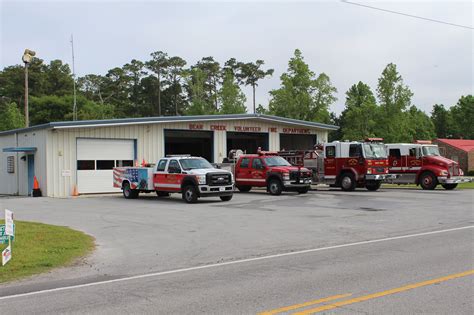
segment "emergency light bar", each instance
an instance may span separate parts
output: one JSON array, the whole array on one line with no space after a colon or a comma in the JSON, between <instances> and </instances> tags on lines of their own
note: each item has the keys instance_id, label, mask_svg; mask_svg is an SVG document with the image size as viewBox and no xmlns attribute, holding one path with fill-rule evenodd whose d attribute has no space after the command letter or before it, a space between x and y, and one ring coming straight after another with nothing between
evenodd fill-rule
<instances>
[{"instance_id":1,"label":"emergency light bar","mask_svg":"<svg viewBox=\"0 0 474 315\"><path fill-rule=\"evenodd\" d=\"M418 144L432 144L432 141L430 140L416 140L415 143Z\"/></svg>"},{"instance_id":2,"label":"emergency light bar","mask_svg":"<svg viewBox=\"0 0 474 315\"><path fill-rule=\"evenodd\" d=\"M365 142L383 142L384 139L382 138L367 138L366 137Z\"/></svg>"}]
</instances>

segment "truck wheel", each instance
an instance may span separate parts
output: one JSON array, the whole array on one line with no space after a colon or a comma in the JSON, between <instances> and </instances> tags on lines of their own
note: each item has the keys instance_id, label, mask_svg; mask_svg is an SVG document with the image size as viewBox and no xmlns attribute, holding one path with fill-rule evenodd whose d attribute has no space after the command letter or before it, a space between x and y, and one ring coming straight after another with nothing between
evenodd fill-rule
<instances>
[{"instance_id":1,"label":"truck wheel","mask_svg":"<svg viewBox=\"0 0 474 315\"><path fill-rule=\"evenodd\" d=\"M130 184L127 182L123 184L123 196L127 199L134 199L138 198L139 192L138 190L131 189Z\"/></svg>"},{"instance_id":2,"label":"truck wheel","mask_svg":"<svg viewBox=\"0 0 474 315\"><path fill-rule=\"evenodd\" d=\"M281 195L283 188L283 186L280 180L276 179L272 179L268 184L268 190L271 195Z\"/></svg>"},{"instance_id":3,"label":"truck wheel","mask_svg":"<svg viewBox=\"0 0 474 315\"><path fill-rule=\"evenodd\" d=\"M438 183L438 181L436 177L433 173L429 172L426 172L421 175L420 180L419 182L423 190L434 190Z\"/></svg>"},{"instance_id":4,"label":"truck wheel","mask_svg":"<svg viewBox=\"0 0 474 315\"><path fill-rule=\"evenodd\" d=\"M170 195L170 193L169 192L157 191L156 192L157 196L160 197L169 197Z\"/></svg>"},{"instance_id":5,"label":"truck wheel","mask_svg":"<svg viewBox=\"0 0 474 315\"><path fill-rule=\"evenodd\" d=\"M296 191L300 194L306 194L309 190L311 188L307 187L303 187L305 188L300 188Z\"/></svg>"},{"instance_id":6,"label":"truck wheel","mask_svg":"<svg viewBox=\"0 0 474 315\"><path fill-rule=\"evenodd\" d=\"M189 185L185 187L182 193L182 198L188 203L196 203L198 199L198 195L196 187L192 185Z\"/></svg>"},{"instance_id":7,"label":"truck wheel","mask_svg":"<svg viewBox=\"0 0 474 315\"><path fill-rule=\"evenodd\" d=\"M250 186L237 186L238 190L241 192L248 192L250 191L252 187Z\"/></svg>"},{"instance_id":8,"label":"truck wheel","mask_svg":"<svg viewBox=\"0 0 474 315\"><path fill-rule=\"evenodd\" d=\"M341 187L343 191L352 191L355 189L356 185L356 183L354 175L351 173L344 173L341 177L340 181L341 183Z\"/></svg>"},{"instance_id":9,"label":"truck wheel","mask_svg":"<svg viewBox=\"0 0 474 315\"><path fill-rule=\"evenodd\" d=\"M447 190L452 190L456 188L458 184L442 184L442 187Z\"/></svg>"},{"instance_id":10,"label":"truck wheel","mask_svg":"<svg viewBox=\"0 0 474 315\"><path fill-rule=\"evenodd\" d=\"M367 181L365 186L367 190L372 191L377 191L381 186L382 182L380 181Z\"/></svg>"},{"instance_id":11,"label":"truck wheel","mask_svg":"<svg viewBox=\"0 0 474 315\"><path fill-rule=\"evenodd\" d=\"M233 195L229 195L231 196L220 196L220 199L225 202L228 201L230 201L232 199Z\"/></svg>"}]
</instances>

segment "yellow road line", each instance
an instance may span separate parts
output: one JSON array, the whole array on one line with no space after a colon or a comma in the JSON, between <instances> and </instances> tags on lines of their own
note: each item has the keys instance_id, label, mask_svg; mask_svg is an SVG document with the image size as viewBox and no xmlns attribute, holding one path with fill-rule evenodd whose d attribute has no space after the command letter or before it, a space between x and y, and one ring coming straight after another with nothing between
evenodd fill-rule
<instances>
[{"instance_id":1,"label":"yellow road line","mask_svg":"<svg viewBox=\"0 0 474 315\"><path fill-rule=\"evenodd\" d=\"M389 290L367 295L355 298L334 303L316 308L310 309L304 311L293 313L293 315L304 315L313 314L319 312L334 309L343 306L365 301L372 299L381 297L425 286L443 282L446 281L471 275L474 275L474 270L470 270L465 272L455 274L443 277L430 280L408 285L402 287L396 288Z\"/></svg>"},{"instance_id":2,"label":"yellow road line","mask_svg":"<svg viewBox=\"0 0 474 315\"><path fill-rule=\"evenodd\" d=\"M297 304L268 311L263 311L265 312L258 313L258 315L271 315L296 309L321 303L347 297L353 295L351 294L340 294L342 295L337 295L329 297L311 301L300 304Z\"/></svg>"}]
</instances>

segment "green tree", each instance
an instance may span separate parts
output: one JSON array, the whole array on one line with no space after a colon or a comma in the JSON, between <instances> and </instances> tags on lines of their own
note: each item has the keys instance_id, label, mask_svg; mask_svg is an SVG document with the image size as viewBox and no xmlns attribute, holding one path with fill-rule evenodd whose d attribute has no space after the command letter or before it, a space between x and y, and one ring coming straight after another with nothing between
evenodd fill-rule
<instances>
[{"instance_id":1,"label":"green tree","mask_svg":"<svg viewBox=\"0 0 474 315\"><path fill-rule=\"evenodd\" d=\"M354 140L365 139L363 138L376 136L377 122L379 111L376 104L376 100L369 86L361 82L356 83L346 93L346 105L345 109L342 113L340 123L342 123L341 128L341 135L343 139Z\"/></svg>"},{"instance_id":2,"label":"green tree","mask_svg":"<svg viewBox=\"0 0 474 315\"><path fill-rule=\"evenodd\" d=\"M408 140L432 140L436 136L435 131L433 123L428 115L422 111L415 106L413 104L405 114L406 116L406 121L408 121Z\"/></svg>"},{"instance_id":3,"label":"green tree","mask_svg":"<svg viewBox=\"0 0 474 315\"><path fill-rule=\"evenodd\" d=\"M168 63L169 68L167 74L167 78L170 84L169 89L172 96L172 100L174 107L174 115L178 115L182 113L186 105L183 95L182 79L185 73L184 66L186 65L186 61L178 56L173 57L169 58Z\"/></svg>"},{"instance_id":4,"label":"green tree","mask_svg":"<svg viewBox=\"0 0 474 315\"><path fill-rule=\"evenodd\" d=\"M246 98L244 94L241 90L238 84L236 83L235 78L231 71L227 70L225 74L222 86L219 92L219 97L221 104L220 113L225 114L233 114L246 113L246 105L245 107Z\"/></svg>"},{"instance_id":5,"label":"green tree","mask_svg":"<svg viewBox=\"0 0 474 315\"><path fill-rule=\"evenodd\" d=\"M247 63L243 63L241 62L237 64L239 71L236 77L238 78L239 82L243 82L247 86L252 86L253 104L253 112L256 113L256 88L258 85L258 81L265 78L265 77L270 76L274 73L274 69L263 70L259 68L264 65L264 60L258 60L254 63L251 62ZM228 67L235 68L236 67L232 58L228 63Z\"/></svg>"},{"instance_id":6,"label":"green tree","mask_svg":"<svg viewBox=\"0 0 474 315\"><path fill-rule=\"evenodd\" d=\"M19 128L23 128L25 125L24 115L21 112L16 104L12 102L7 104L4 106L0 107L0 131L15 129Z\"/></svg>"},{"instance_id":7,"label":"green tree","mask_svg":"<svg viewBox=\"0 0 474 315\"><path fill-rule=\"evenodd\" d=\"M270 114L268 110L267 108L266 110L265 106L264 108L262 104L259 104L256 109L256 112L254 113L261 114Z\"/></svg>"},{"instance_id":8,"label":"green tree","mask_svg":"<svg viewBox=\"0 0 474 315\"><path fill-rule=\"evenodd\" d=\"M166 76L169 63L168 55L161 51L158 51L151 53L152 59L146 63L146 67L156 74L157 81L157 90L156 94L158 98L158 103L157 101L158 109L157 113L160 117L162 114L161 91L162 89L162 80Z\"/></svg>"},{"instance_id":9,"label":"green tree","mask_svg":"<svg viewBox=\"0 0 474 315\"><path fill-rule=\"evenodd\" d=\"M198 68L193 68L189 73L186 78L190 104L186 111L186 115L200 115L213 114L216 112L215 108L212 103L209 99L206 93L206 88L205 84L206 78L206 74L202 70Z\"/></svg>"},{"instance_id":10,"label":"green tree","mask_svg":"<svg viewBox=\"0 0 474 315\"><path fill-rule=\"evenodd\" d=\"M378 130L377 134L385 139L386 142L396 142L411 141L410 136L407 131L410 126L408 125L409 121L405 120L404 111L410 107L413 94L408 86L404 85L402 77L398 72L395 64L390 63L384 69L381 76L378 81L377 94L381 109L378 124Z\"/></svg>"},{"instance_id":11,"label":"green tree","mask_svg":"<svg viewBox=\"0 0 474 315\"><path fill-rule=\"evenodd\" d=\"M332 85L327 75L323 73L316 77L304 60L300 50L296 49L294 57L289 60L287 73L281 74L281 88L270 91L271 98L269 106L269 113L274 115L304 120L313 121L330 122L329 105L333 103L336 99L335 94L338 91Z\"/></svg>"},{"instance_id":12,"label":"green tree","mask_svg":"<svg viewBox=\"0 0 474 315\"><path fill-rule=\"evenodd\" d=\"M431 114L431 119L433 123L437 137L440 138L451 138L455 133L452 118L451 112L445 108L443 104L434 104Z\"/></svg>"},{"instance_id":13,"label":"green tree","mask_svg":"<svg viewBox=\"0 0 474 315\"><path fill-rule=\"evenodd\" d=\"M196 68L201 70L205 76L204 85L207 92L207 97L212 104L213 102L216 112L218 109L218 85L221 78L221 68L219 62L215 61L213 57L209 56L210 57L204 57L194 66L191 68Z\"/></svg>"},{"instance_id":14,"label":"green tree","mask_svg":"<svg viewBox=\"0 0 474 315\"><path fill-rule=\"evenodd\" d=\"M474 95L467 95L462 97L458 100L457 104L452 107L450 111L451 111L453 120L456 126L457 137L467 139L474 139Z\"/></svg>"},{"instance_id":15,"label":"green tree","mask_svg":"<svg viewBox=\"0 0 474 315\"><path fill-rule=\"evenodd\" d=\"M57 96L72 95L73 93L73 79L71 71L68 64L64 64L61 60L52 60L45 68L44 66L45 84L44 82L45 89L41 95L59 95Z\"/></svg>"}]
</instances>

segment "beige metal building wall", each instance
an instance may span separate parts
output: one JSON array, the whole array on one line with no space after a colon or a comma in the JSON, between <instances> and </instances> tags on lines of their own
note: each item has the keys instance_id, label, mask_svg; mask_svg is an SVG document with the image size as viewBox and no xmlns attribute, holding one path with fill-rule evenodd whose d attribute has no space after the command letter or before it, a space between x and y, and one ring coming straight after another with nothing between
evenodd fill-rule
<instances>
[{"instance_id":1,"label":"beige metal building wall","mask_svg":"<svg viewBox=\"0 0 474 315\"><path fill-rule=\"evenodd\" d=\"M46 166L46 144L47 130L37 130L28 132L22 132L0 136L0 179L0 194L19 195L28 195L28 170L27 161L21 158L27 154L22 152L18 153L1 152L3 148L14 147L34 147L38 149L34 154L34 173L38 180L40 187L44 194L47 189ZM7 156L15 156L15 168L14 173L7 173Z\"/></svg>"},{"instance_id":2,"label":"beige metal building wall","mask_svg":"<svg viewBox=\"0 0 474 315\"><path fill-rule=\"evenodd\" d=\"M280 136L284 128L303 128L309 130L310 134L316 134L319 142L327 142L328 130L309 127L296 127L290 124L267 122L252 119L242 120L201 121L191 122L176 122L138 124L134 123L121 125L98 127L100 126L83 126L75 128L65 128L59 127L52 130L44 130L48 133L46 149L47 172L46 176L48 183L46 194L52 197L66 197L71 196L74 186L77 182L76 173L76 138L124 139L137 139L137 157L140 162L143 158L148 162L154 162L164 155L164 129L173 129L189 130L196 126L202 130L212 130L219 126L224 126L229 131L249 130L247 128L259 128L260 132L269 134L269 150L279 150ZM214 130L214 161L221 161L227 154L227 139L225 130ZM253 129L248 132L256 132Z\"/></svg>"}]
</instances>

